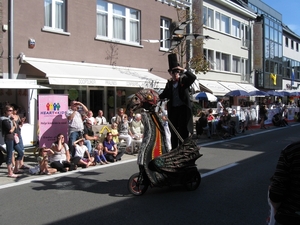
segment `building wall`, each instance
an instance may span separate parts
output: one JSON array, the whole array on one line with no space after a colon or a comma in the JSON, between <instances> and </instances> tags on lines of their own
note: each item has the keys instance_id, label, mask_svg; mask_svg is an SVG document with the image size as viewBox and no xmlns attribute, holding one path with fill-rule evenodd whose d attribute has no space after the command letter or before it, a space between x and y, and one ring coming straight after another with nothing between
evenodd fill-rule
<instances>
[{"instance_id":1,"label":"building wall","mask_svg":"<svg viewBox=\"0 0 300 225\"><path fill-rule=\"evenodd\" d=\"M300 39L295 36L292 36L291 34L284 32L283 35L283 55L286 57L296 60L300 61ZM294 44L294 48L292 50L291 45L291 40L293 40ZM286 46L286 38L288 38L288 46ZM298 52L296 49L296 45L298 42Z\"/></svg>"},{"instance_id":2,"label":"building wall","mask_svg":"<svg viewBox=\"0 0 300 225\"><path fill-rule=\"evenodd\" d=\"M246 59L250 60L249 63L252 61L251 57L251 47L247 48L243 47L241 39L228 34L226 34L206 26L205 25L203 31L204 35L209 35L217 40L210 40L204 41L204 45L203 48L212 50L216 52L221 52L233 56L237 56ZM248 17L242 14L238 11L233 10L227 6L218 3L218 1L209 0L205 0L202 5L214 10L214 13L218 12L229 17L249 26L250 29L252 29L252 25ZM198 79L204 79L224 81L237 82L241 82L241 74L224 71L219 71L215 69L209 71L209 72L205 74L198 74Z\"/></svg>"},{"instance_id":3,"label":"building wall","mask_svg":"<svg viewBox=\"0 0 300 225\"><path fill-rule=\"evenodd\" d=\"M14 6L14 73L18 73L20 68L18 60L16 59L21 52L30 57L62 60L102 64L109 64L109 60L105 59L111 51L111 42L95 40L96 34L96 0L77 0L67 1L67 31L69 35L60 34L42 31L44 24L44 1L28 0L24 1L15 1ZM169 78L167 71L168 64L166 52L159 50L159 44L152 44L145 42L141 42L140 46L134 46L115 43L118 55L116 61L116 66L122 66L148 69L153 68L152 73L165 78ZM177 21L177 16L176 9L160 2L152 0L145 0L141 1L131 0L117 0L113 2L119 4L136 9L141 11L141 39L160 39L160 17L163 16ZM8 72L8 32L3 33L3 42L2 46L4 50L3 59L4 73ZM8 1L3 1L3 23L8 24ZM36 46L32 49L28 49L28 40L31 38L36 41Z\"/></svg>"}]
</instances>

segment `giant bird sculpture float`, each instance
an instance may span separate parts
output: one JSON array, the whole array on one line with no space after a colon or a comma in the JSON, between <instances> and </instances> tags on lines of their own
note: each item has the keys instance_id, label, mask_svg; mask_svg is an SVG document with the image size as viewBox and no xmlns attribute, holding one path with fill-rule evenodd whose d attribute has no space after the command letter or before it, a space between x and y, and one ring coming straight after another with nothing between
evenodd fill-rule
<instances>
[{"instance_id":1,"label":"giant bird sculpture float","mask_svg":"<svg viewBox=\"0 0 300 225\"><path fill-rule=\"evenodd\" d=\"M144 135L138 157L139 172L131 176L128 182L128 188L131 193L135 195L142 195L147 190L148 186L162 186L179 184L184 185L189 190L194 190L199 186L201 179L200 173L198 171L195 162L198 158L202 156L199 151L200 149L191 138L186 139L180 146L168 152L165 143L165 135L161 120L155 110L156 107L159 102L159 96L157 92L151 89L143 89L135 94L129 101L127 108L129 110L136 110L141 108L145 109L142 113L142 121L144 125Z\"/></svg>"},{"instance_id":2,"label":"giant bird sculpture float","mask_svg":"<svg viewBox=\"0 0 300 225\"><path fill-rule=\"evenodd\" d=\"M206 35L195 33L185 33L185 29L188 24L192 22L192 20L188 20L182 23L181 23L173 29L172 33L170 38L159 40L144 39L141 41L152 43L157 43L166 41L170 41L171 42L169 50L169 52L171 52L180 45L183 41L187 40L202 39L208 40L211 39L216 39Z\"/></svg>"}]
</instances>

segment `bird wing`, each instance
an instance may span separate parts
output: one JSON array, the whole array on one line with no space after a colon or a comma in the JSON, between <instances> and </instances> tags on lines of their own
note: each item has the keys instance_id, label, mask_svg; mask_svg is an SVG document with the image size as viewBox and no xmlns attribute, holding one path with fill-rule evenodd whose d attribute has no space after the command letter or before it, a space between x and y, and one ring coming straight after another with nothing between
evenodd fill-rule
<instances>
[{"instance_id":1,"label":"bird wing","mask_svg":"<svg viewBox=\"0 0 300 225\"><path fill-rule=\"evenodd\" d=\"M164 41L166 40L156 40L146 39L142 39L144 40L140 40L142 41L150 43L159 43Z\"/></svg>"},{"instance_id":2,"label":"bird wing","mask_svg":"<svg viewBox=\"0 0 300 225\"><path fill-rule=\"evenodd\" d=\"M173 34L183 34L184 32L184 30L188 24L192 22L192 20L188 20L186 21L185 21L181 23L176 27L174 29L172 33Z\"/></svg>"}]
</instances>

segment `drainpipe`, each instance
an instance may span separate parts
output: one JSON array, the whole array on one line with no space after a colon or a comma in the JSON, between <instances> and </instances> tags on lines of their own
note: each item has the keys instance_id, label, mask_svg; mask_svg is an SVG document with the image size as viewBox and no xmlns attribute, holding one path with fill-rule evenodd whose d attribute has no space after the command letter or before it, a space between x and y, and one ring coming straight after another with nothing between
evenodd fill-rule
<instances>
[{"instance_id":1,"label":"drainpipe","mask_svg":"<svg viewBox=\"0 0 300 225\"><path fill-rule=\"evenodd\" d=\"M13 67L13 0L10 0L9 3L9 16L8 20L9 35L8 33L9 38L8 43L9 43L8 50L8 61L9 65L8 70L9 74L9 79L13 79L13 72L14 74Z\"/></svg>"}]
</instances>

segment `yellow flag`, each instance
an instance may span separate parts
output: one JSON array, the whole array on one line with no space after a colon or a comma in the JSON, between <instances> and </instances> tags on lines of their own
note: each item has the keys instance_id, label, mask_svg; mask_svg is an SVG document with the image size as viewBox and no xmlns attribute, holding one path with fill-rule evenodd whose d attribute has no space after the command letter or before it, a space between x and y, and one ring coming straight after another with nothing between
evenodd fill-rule
<instances>
[{"instance_id":1,"label":"yellow flag","mask_svg":"<svg viewBox=\"0 0 300 225\"><path fill-rule=\"evenodd\" d=\"M273 85L277 86L276 85L276 81L277 75L272 73L271 72L270 76L273 81Z\"/></svg>"}]
</instances>

